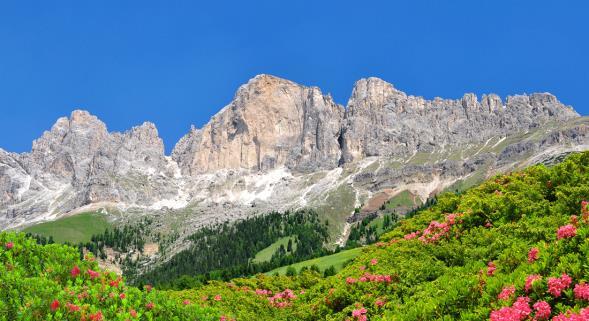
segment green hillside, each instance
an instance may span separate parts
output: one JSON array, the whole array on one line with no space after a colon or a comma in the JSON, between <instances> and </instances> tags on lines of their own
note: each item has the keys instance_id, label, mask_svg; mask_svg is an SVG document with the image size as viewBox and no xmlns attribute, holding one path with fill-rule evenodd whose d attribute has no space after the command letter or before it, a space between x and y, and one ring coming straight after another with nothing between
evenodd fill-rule
<instances>
[{"instance_id":1,"label":"green hillside","mask_svg":"<svg viewBox=\"0 0 589 321\"><path fill-rule=\"evenodd\" d=\"M323 279L310 271L294 279L263 277L236 279L228 283L213 283L199 289L173 293L180 298L190 298L220 294L225 298L220 310L241 320L362 320L530 320L546 320L562 314L561 320L572 320L563 316L589 312L583 309L589 305L588 287L584 282L589 280L589 211L583 201L589 198L589 153L572 155L563 163L550 168L540 165L513 174L498 176L462 194L447 193L439 196L437 204L401 222L399 226L382 237L380 243L366 247L358 257L335 276ZM295 291L283 294L286 287Z\"/></svg>"},{"instance_id":2,"label":"green hillside","mask_svg":"<svg viewBox=\"0 0 589 321\"><path fill-rule=\"evenodd\" d=\"M573 154L562 163L549 168L542 165L534 166L520 172L497 176L461 194L449 193L438 196L436 204L402 221L392 230L384 234L378 243L355 250L361 252L335 276L324 278L311 270L292 277L260 274L254 277L234 279L229 282L213 281L189 290L145 293L130 287L124 290L132 295L132 303L121 303L115 297L105 296L109 281L101 281L102 287L92 287L92 280L72 281L68 272L73 264L96 267L90 261L77 261L74 250L59 245L39 246L19 235L0 233L0 283L0 320L62 320L68 312L64 307L52 312L50 307L53 297L65 303L78 297L68 297L70 283L75 291L86 291L93 294L77 303L93 313L98 310L110 313L108 320L123 320L130 306L143 307L141 320L152 320L145 302L157 301L160 320L165 312L170 320L209 320L216 313L228 316L219 320L377 320L557 320L588 320L589 313L589 207L589 153ZM20 245L8 248L8 240ZM179 305L187 299L191 304L187 306ZM121 290L111 289L117 296ZM186 313L196 313L188 318Z\"/></svg>"},{"instance_id":3,"label":"green hillside","mask_svg":"<svg viewBox=\"0 0 589 321\"><path fill-rule=\"evenodd\" d=\"M54 241L60 243L69 242L73 244L90 241L92 235L102 234L110 225L107 220L105 215L94 212L89 212L63 218L53 221L42 223L25 228L22 232L35 234L47 237L53 237Z\"/></svg>"},{"instance_id":4,"label":"green hillside","mask_svg":"<svg viewBox=\"0 0 589 321\"><path fill-rule=\"evenodd\" d=\"M268 262L279 248L283 246L286 250L290 239L292 246L292 252L296 251L296 241L295 243L296 238L291 236L286 236L288 237L283 237L278 240L269 246L258 252L253 260L254 263Z\"/></svg>"},{"instance_id":5,"label":"green hillside","mask_svg":"<svg viewBox=\"0 0 589 321\"><path fill-rule=\"evenodd\" d=\"M332 266L338 271L341 270L344 264L345 263L359 255L361 252L362 248L353 248L355 249L345 250L334 254L300 262L290 265L281 267L265 273L269 275L280 274L285 274L288 268L291 267L298 271L304 267L310 267L316 265L321 272Z\"/></svg>"}]
</instances>

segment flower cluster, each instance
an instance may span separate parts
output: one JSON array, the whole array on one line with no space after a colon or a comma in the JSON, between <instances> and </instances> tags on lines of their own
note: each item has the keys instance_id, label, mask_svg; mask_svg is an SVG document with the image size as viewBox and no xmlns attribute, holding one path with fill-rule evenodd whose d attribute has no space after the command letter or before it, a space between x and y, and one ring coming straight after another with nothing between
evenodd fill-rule
<instances>
[{"instance_id":1,"label":"flower cluster","mask_svg":"<svg viewBox=\"0 0 589 321\"><path fill-rule=\"evenodd\" d=\"M562 226L557 230L557 239L562 239L571 238L575 236L576 236L576 228L575 226L571 224L566 224L568 225Z\"/></svg>"},{"instance_id":2,"label":"flower cluster","mask_svg":"<svg viewBox=\"0 0 589 321\"><path fill-rule=\"evenodd\" d=\"M578 314L569 311L565 314L560 314L552 319L554 321L584 321L589 320L589 308L584 308L583 310L582 308Z\"/></svg>"},{"instance_id":3,"label":"flower cluster","mask_svg":"<svg viewBox=\"0 0 589 321\"><path fill-rule=\"evenodd\" d=\"M487 269L487 275L492 277L496 269L496 264L495 266L494 262L488 262Z\"/></svg>"},{"instance_id":4,"label":"flower cluster","mask_svg":"<svg viewBox=\"0 0 589 321\"><path fill-rule=\"evenodd\" d=\"M373 282L384 283L388 283L392 282L392 277L389 275L378 275L372 274L368 272L365 272L361 277L357 279L350 277L346 278L346 283L351 284L358 282Z\"/></svg>"},{"instance_id":5,"label":"flower cluster","mask_svg":"<svg viewBox=\"0 0 589 321\"><path fill-rule=\"evenodd\" d=\"M364 308L360 308L352 311L352 317L353 317L358 321L366 321L368 320L366 315L367 311L368 310Z\"/></svg>"},{"instance_id":6,"label":"flower cluster","mask_svg":"<svg viewBox=\"0 0 589 321\"><path fill-rule=\"evenodd\" d=\"M525 284L525 288L526 292L529 292L533 288L533 284L534 282L542 279L542 276L537 274L533 274L535 275L529 275L526 279Z\"/></svg>"},{"instance_id":7,"label":"flower cluster","mask_svg":"<svg viewBox=\"0 0 589 321\"><path fill-rule=\"evenodd\" d=\"M490 319L492 321L516 321L525 320L530 315L532 311L529 305L530 298L526 297L518 297L511 307L504 307L498 310L491 312Z\"/></svg>"},{"instance_id":8,"label":"flower cluster","mask_svg":"<svg viewBox=\"0 0 589 321\"><path fill-rule=\"evenodd\" d=\"M534 311L535 315L535 320L541 321L542 320L547 320L550 316L551 312L551 308L550 306L547 302L543 301L537 301L533 306Z\"/></svg>"},{"instance_id":9,"label":"flower cluster","mask_svg":"<svg viewBox=\"0 0 589 321\"><path fill-rule=\"evenodd\" d=\"M510 299L511 296L515 294L516 288L515 290L515 286L511 285L510 286L504 287L500 293L499 292L498 299L501 300L506 300Z\"/></svg>"},{"instance_id":10,"label":"flower cluster","mask_svg":"<svg viewBox=\"0 0 589 321\"><path fill-rule=\"evenodd\" d=\"M535 247L534 247L530 249L528 253L528 262L531 263L535 262L538 259L539 249Z\"/></svg>"},{"instance_id":11,"label":"flower cluster","mask_svg":"<svg viewBox=\"0 0 589 321\"><path fill-rule=\"evenodd\" d=\"M441 223L437 221L431 221L427 228L422 231L415 231L411 233L404 235L404 240L410 240L419 237L419 240L425 243L434 243L443 237L447 236L450 231L452 226L456 224L459 214L447 214L445 221Z\"/></svg>"},{"instance_id":12,"label":"flower cluster","mask_svg":"<svg viewBox=\"0 0 589 321\"><path fill-rule=\"evenodd\" d=\"M279 308L283 308L291 305L293 300L297 297L292 290L288 289L286 289L282 292L277 293L273 296L268 298L269 301L272 306Z\"/></svg>"},{"instance_id":13,"label":"flower cluster","mask_svg":"<svg viewBox=\"0 0 589 321\"><path fill-rule=\"evenodd\" d=\"M584 283L580 283L580 284L575 285L573 292L574 292L575 298L581 300L585 300L589 301L589 284Z\"/></svg>"},{"instance_id":14,"label":"flower cluster","mask_svg":"<svg viewBox=\"0 0 589 321\"><path fill-rule=\"evenodd\" d=\"M572 283L572 279L566 274L562 274L560 278L555 278L553 277L548 279L547 284L548 282L548 291L552 296L556 297L560 297L563 290L567 289L571 284Z\"/></svg>"},{"instance_id":15,"label":"flower cluster","mask_svg":"<svg viewBox=\"0 0 589 321\"><path fill-rule=\"evenodd\" d=\"M271 290L261 289L256 289L255 292L258 295L267 296L272 295L272 291Z\"/></svg>"},{"instance_id":16,"label":"flower cluster","mask_svg":"<svg viewBox=\"0 0 589 321\"><path fill-rule=\"evenodd\" d=\"M410 240L415 238L419 236L421 233L421 231L417 231L404 235L404 239L406 240Z\"/></svg>"}]
</instances>

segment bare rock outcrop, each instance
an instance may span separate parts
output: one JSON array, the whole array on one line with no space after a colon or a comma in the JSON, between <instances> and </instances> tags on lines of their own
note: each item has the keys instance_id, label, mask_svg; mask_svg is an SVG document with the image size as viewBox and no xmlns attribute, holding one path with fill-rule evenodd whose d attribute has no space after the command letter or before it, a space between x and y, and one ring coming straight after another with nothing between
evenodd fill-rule
<instances>
[{"instance_id":1,"label":"bare rock outcrop","mask_svg":"<svg viewBox=\"0 0 589 321\"><path fill-rule=\"evenodd\" d=\"M360 79L355 85L346 112L343 130L343 159L348 162L370 156L378 156L406 158L418 152L430 152L464 144L484 142L492 137L505 136L539 127L548 122L560 122L580 117L570 106L565 106L549 93L509 96L504 105L497 95L484 95L480 103L475 94L467 94L456 100L436 98L428 101L422 97L410 96L396 89L390 84L378 78Z\"/></svg>"},{"instance_id":2,"label":"bare rock outcrop","mask_svg":"<svg viewBox=\"0 0 589 321\"><path fill-rule=\"evenodd\" d=\"M198 130L192 129L188 135L182 138L173 151L173 157L179 164L183 172L191 175L229 168L242 168L262 171L283 166L300 171L312 171L324 168L333 168L337 166L341 155L338 139L344 112L343 107L336 104L330 96L323 95L318 87L305 87L286 80L267 75L259 75L240 87L231 103L214 116L204 128Z\"/></svg>"}]
</instances>

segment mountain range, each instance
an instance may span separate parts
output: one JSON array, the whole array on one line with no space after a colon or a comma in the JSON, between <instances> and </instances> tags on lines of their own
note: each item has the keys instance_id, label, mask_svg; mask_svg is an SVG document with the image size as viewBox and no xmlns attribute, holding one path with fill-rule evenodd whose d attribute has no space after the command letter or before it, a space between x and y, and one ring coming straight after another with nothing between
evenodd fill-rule
<instances>
[{"instance_id":1,"label":"mountain range","mask_svg":"<svg viewBox=\"0 0 589 321\"><path fill-rule=\"evenodd\" d=\"M417 205L445 189L463 189L499 172L505 172L539 162L550 162L571 152L589 149L589 121L548 93L509 96L505 100L494 94L484 95L465 94L461 99L426 98L408 95L379 78L367 78L356 81L346 107L340 105L316 87L307 87L271 75L258 75L239 88L231 102L223 108L202 128L193 128L177 142L170 156L165 154L163 142L154 123L146 122L123 133L108 131L106 124L86 111L76 110L68 117L59 118L53 127L33 142L31 151L19 154L0 149L0 229L17 228L82 212L98 210L120 220L129 220L147 213L157 218L156 225L163 230L172 229L182 234L213 222L229 221L270 211L312 207L329 221L333 243L344 243L353 212L368 214L402 193L409 194Z\"/></svg>"}]
</instances>

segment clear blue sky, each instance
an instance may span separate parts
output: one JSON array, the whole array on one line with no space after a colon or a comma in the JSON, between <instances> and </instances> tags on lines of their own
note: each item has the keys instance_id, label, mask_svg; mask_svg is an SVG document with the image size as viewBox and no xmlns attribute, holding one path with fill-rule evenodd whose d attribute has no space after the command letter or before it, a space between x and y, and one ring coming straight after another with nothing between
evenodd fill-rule
<instances>
[{"instance_id":1,"label":"clear blue sky","mask_svg":"<svg viewBox=\"0 0 589 321\"><path fill-rule=\"evenodd\" d=\"M269 73L307 85L315 85L332 94L338 102L345 105L355 80L370 76L381 77L410 94L434 97L459 98L464 92L508 94L550 91L582 114L588 114L589 54L589 6L586 1L330 1L201 1L128 1L23 1L0 1L0 147L15 152L30 151L31 142L59 118L77 108L86 109L100 117L111 130L121 131L148 120L156 123L168 151L193 123L200 127L231 99L238 86L257 74Z\"/></svg>"}]
</instances>

